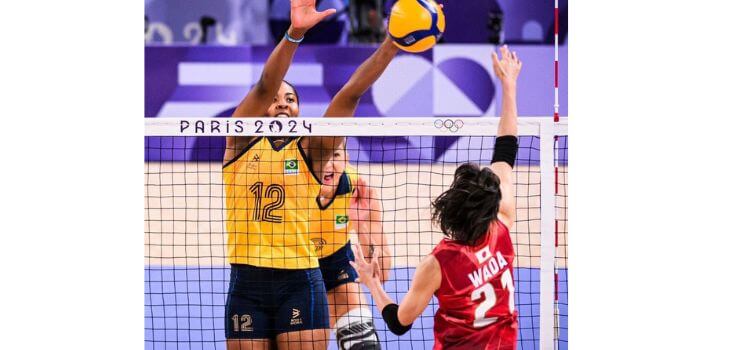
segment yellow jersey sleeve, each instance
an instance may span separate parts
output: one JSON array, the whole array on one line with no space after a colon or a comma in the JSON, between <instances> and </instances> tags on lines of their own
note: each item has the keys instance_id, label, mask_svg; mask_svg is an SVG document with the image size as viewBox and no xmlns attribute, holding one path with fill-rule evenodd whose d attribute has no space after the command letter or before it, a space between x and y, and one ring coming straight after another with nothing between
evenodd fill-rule
<instances>
[{"instance_id":1,"label":"yellow jersey sleeve","mask_svg":"<svg viewBox=\"0 0 750 350\"><path fill-rule=\"evenodd\" d=\"M298 138L286 140L284 144L275 147L268 138L261 138L254 141L241 154L224 166L223 173L225 196L227 243L227 251L229 263L281 269L299 269L316 268L318 264L309 233L309 222L312 209L316 208L315 198L317 191L313 192L317 183L308 167L306 156L300 147Z\"/></svg>"}]
</instances>

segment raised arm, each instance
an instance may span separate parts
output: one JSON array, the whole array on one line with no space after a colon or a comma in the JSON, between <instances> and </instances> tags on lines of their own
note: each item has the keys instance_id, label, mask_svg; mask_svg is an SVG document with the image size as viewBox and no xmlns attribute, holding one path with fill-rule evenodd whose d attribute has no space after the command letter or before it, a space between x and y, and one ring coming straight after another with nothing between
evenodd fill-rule
<instances>
[{"instance_id":1,"label":"raised arm","mask_svg":"<svg viewBox=\"0 0 750 350\"><path fill-rule=\"evenodd\" d=\"M360 99L369 88L373 85L386 69L399 50L392 41L388 35L386 38L372 55L360 65L347 82L337 93L332 100L324 115L326 117L352 117L355 111Z\"/></svg>"},{"instance_id":2,"label":"raised arm","mask_svg":"<svg viewBox=\"0 0 750 350\"><path fill-rule=\"evenodd\" d=\"M494 72L501 81L502 93L502 106L495 147L491 168L495 174L499 177L502 197L499 209L499 218L508 228L512 227L516 216L514 182L512 169L515 161L518 146L517 133L517 109L516 96L517 88L516 83L522 64L515 52L510 52L506 45L500 48L501 60L494 51L492 55Z\"/></svg>"},{"instance_id":3,"label":"raised arm","mask_svg":"<svg viewBox=\"0 0 750 350\"><path fill-rule=\"evenodd\" d=\"M378 263L380 268L379 275L382 283L387 280L392 264L392 255L389 243L387 237L383 232L382 217L382 207L379 196L377 191L368 185L364 179L358 177L355 187L355 193L351 200L349 212L352 222L356 224L358 240L361 247L364 247L364 258L371 259L377 254L379 257Z\"/></svg>"},{"instance_id":4,"label":"raised arm","mask_svg":"<svg viewBox=\"0 0 750 350\"><path fill-rule=\"evenodd\" d=\"M361 97L375 82L383 73L399 50L388 36L375 52L361 64L342 88L333 98L323 117L352 117ZM345 137L307 137L303 146L313 162L313 171L317 174L322 173L322 167L337 147L344 141Z\"/></svg>"},{"instance_id":5,"label":"raised arm","mask_svg":"<svg viewBox=\"0 0 750 350\"><path fill-rule=\"evenodd\" d=\"M234 111L231 117L260 117L265 115L268 108L271 104L278 91L291 63L298 44L286 39L282 39L269 56L265 64L259 80L251 89ZM290 11L291 25L287 32L292 39L301 39L308 30L326 17L336 12L335 8L319 12L315 8L315 0L290 0ZM230 160L254 138L250 137L228 137L224 160L226 162Z\"/></svg>"},{"instance_id":6,"label":"raised arm","mask_svg":"<svg viewBox=\"0 0 750 350\"><path fill-rule=\"evenodd\" d=\"M366 262L359 245L354 245L355 262L351 262L359 275L359 282L366 285L370 292L388 327L394 334L401 335L405 333L410 329L412 324L424 311L435 292L440 286L442 278L439 264L433 256L429 255L417 266L410 288L400 304L396 304L393 300L384 290L378 273L377 252L370 263Z\"/></svg>"}]
</instances>

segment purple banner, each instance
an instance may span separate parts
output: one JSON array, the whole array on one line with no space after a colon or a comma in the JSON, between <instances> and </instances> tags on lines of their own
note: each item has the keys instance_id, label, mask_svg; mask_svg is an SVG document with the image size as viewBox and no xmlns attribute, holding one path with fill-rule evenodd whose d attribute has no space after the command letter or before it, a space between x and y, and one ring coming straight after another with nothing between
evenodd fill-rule
<instances>
[{"instance_id":1,"label":"purple banner","mask_svg":"<svg viewBox=\"0 0 750 350\"><path fill-rule=\"evenodd\" d=\"M495 48L490 45L438 45L435 49L419 55L402 53L397 56L383 75L363 97L355 113L355 117L430 117L434 116L471 117L497 117L501 93L500 86L492 71L490 54ZM210 117L229 116L236 105L259 78L272 47L238 46L234 47L203 46L199 47L145 47L146 78L145 116L161 118L180 117ZM374 51L376 47L301 46L285 79L296 86L300 96L300 115L306 117L321 117L330 101L360 64ZM372 138L350 138L348 147L362 154L362 161L476 161L489 157L473 153L454 159L450 158L458 150L466 150L469 145L463 145L464 138L403 137L381 140L380 150L368 149L361 141L372 143ZM554 100L554 48L546 46L513 46L525 64L519 80L518 109L521 116L552 116ZM168 138L146 137L146 161L220 161L223 153L223 138L207 137L180 137ZM567 50L560 48L560 115L567 116ZM526 154L519 154L519 160L528 159L532 164L538 159ZM493 145L483 145L481 149L491 149ZM400 150L388 153L388 147Z\"/></svg>"},{"instance_id":2,"label":"purple banner","mask_svg":"<svg viewBox=\"0 0 750 350\"><path fill-rule=\"evenodd\" d=\"M391 117L450 116L472 117L497 116L498 98L500 89L492 71L490 55L494 47L490 45L440 45L423 55L399 54L383 75L363 97L354 116L387 116ZM227 114L245 95L260 76L265 61L272 48L244 46L231 47L203 46L199 47L145 47L146 82L145 117L211 117ZM342 87L359 65L374 51L375 47L319 46L301 46L286 78L299 89L301 116L318 117L323 114L333 96ZM519 80L518 107L520 116L552 116L554 100L554 48L546 46L512 46L523 60L524 68ZM560 50L560 113L567 116L567 49L563 46Z\"/></svg>"}]
</instances>

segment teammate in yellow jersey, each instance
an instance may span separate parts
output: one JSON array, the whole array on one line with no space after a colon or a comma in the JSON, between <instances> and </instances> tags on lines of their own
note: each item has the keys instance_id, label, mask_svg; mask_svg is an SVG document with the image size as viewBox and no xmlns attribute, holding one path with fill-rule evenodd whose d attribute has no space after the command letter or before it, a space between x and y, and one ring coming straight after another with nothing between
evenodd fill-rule
<instances>
[{"instance_id":1,"label":"teammate in yellow jersey","mask_svg":"<svg viewBox=\"0 0 750 350\"><path fill-rule=\"evenodd\" d=\"M337 147L344 141L343 137L266 138L254 137L228 137L224 160L223 177L226 199L227 252L231 273L225 312L225 332L228 349L326 349L328 340L329 314L323 279L309 234L309 221L320 185L324 167ZM291 63L295 51L307 30L336 10L316 11L314 0L291 0L291 25L285 36L269 56L259 80L235 110L233 117L297 117L299 113L299 97L294 87L283 79ZM380 76L399 50L388 38L355 72L350 79L333 98L324 117L349 117L353 115L360 98Z\"/></svg>"},{"instance_id":2,"label":"teammate in yellow jersey","mask_svg":"<svg viewBox=\"0 0 750 350\"><path fill-rule=\"evenodd\" d=\"M356 234L360 245L367 248L368 259L377 251L382 269L381 275L385 281L391 265L391 255L387 240L382 231L382 210L377 192L366 183L348 163L348 155L343 144L334 151L333 158L326 164L317 203L319 210L314 211L311 222L311 238L315 245L319 258L320 267L328 295L329 311L339 349L375 350L380 348L374 325L372 313L359 286L355 281L358 277L356 271L349 263L354 260L349 234Z\"/></svg>"}]
</instances>

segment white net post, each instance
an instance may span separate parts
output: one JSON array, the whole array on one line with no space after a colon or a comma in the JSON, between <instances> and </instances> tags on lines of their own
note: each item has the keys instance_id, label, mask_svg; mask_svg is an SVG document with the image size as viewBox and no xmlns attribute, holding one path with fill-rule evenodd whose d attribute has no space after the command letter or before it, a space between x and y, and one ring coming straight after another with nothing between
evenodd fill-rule
<instances>
[{"instance_id":1,"label":"white net post","mask_svg":"<svg viewBox=\"0 0 750 350\"><path fill-rule=\"evenodd\" d=\"M554 321L555 281L554 270L555 256L555 202L554 149L555 126L553 120L549 118L540 122L539 128L540 146L541 200L541 243L540 278L540 350L553 350L555 346L555 325Z\"/></svg>"}]
</instances>

